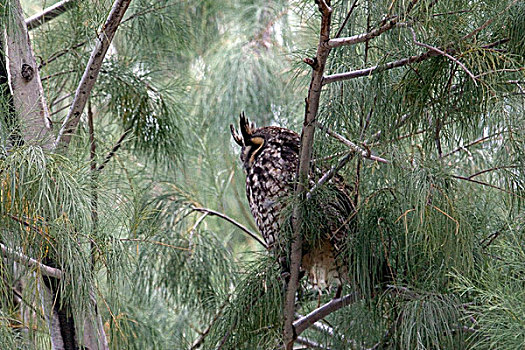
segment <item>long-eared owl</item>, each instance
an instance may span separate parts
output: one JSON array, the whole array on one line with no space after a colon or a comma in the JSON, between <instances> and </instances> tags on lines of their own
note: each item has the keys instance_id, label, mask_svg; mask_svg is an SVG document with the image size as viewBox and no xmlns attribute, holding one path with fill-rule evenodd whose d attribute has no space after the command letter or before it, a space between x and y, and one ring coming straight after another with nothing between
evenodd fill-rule
<instances>
[{"instance_id":1,"label":"long-eared owl","mask_svg":"<svg viewBox=\"0 0 525 350\"><path fill-rule=\"evenodd\" d=\"M284 212L287 198L294 193L295 180L299 159L300 137L297 133L284 128L272 126L256 128L242 113L240 117L240 134L235 130L234 126L230 125L233 138L238 145L242 147L240 156L246 176L246 192L252 214L259 229L270 251L282 259L282 247L287 245L282 241L284 236L282 230L286 224ZM339 284L346 274L346 265L343 250L355 210L349 195L350 190L339 176L335 176L330 182L333 194L326 203L322 203L313 209L317 213L307 213L307 219L310 214L318 215L314 230L315 240L305 240L301 267L308 275L310 283L317 289L323 289L332 284ZM318 169L312 171L312 179L316 172L323 173ZM282 268L287 269L286 265L281 261Z\"/></svg>"}]
</instances>

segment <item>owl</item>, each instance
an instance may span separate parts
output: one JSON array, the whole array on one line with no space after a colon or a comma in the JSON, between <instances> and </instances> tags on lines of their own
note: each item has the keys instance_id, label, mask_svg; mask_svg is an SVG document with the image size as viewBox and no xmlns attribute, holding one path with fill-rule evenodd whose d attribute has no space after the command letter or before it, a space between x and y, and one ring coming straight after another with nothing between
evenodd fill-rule
<instances>
[{"instance_id":1,"label":"owl","mask_svg":"<svg viewBox=\"0 0 525 350\"><path fill-rule=\"evenodd\" d=\"M287 244L285 230L290 223L286 216L287 200L292 198L296 182L295 180L299 159L300 137L296 132L284 128L272 126L256 128L253 123L249 122L243 113L240 117L239 133L230 125L233 140L241 147L240 157L246 177L246 193L252 215L269 249L279 260L284 271L288 269L284 249ZM301 270L308 275L309 282L315 289L322 290L333 285L339 285L346 274L346 266L344 248L352 225L355 209L350 195L351 190L338 175L328 183L329 195L318 200L312 199L317 205L305 206L313 211L306 214L307 220L312 216L316 217L315 224L307 229L308 239L303 239ZM323 169L313 168L311 176L311 186L314 178L324 174Z\"/></svg>"}]
</instances>

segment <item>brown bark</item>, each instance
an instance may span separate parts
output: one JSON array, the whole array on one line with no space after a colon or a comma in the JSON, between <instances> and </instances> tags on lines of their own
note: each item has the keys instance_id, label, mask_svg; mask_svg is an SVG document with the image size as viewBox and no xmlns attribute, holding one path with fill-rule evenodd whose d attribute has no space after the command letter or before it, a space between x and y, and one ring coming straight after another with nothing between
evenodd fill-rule
<instances>
[{"instance_id":1,"label":"brown bark","mask_svg":"<svg viewBox=\"0 0 525 350\"><path fill-rule=\"evenodd\" d=\"M330 7L330 1L321 0L319 3L319 10L322 16L320 36L319 42L315 59L310 61L313 69L311 81L306 102L305 118L301 138L301 146L299 164L297 172L297 177L298 183L295 191L295 195L298 200L294 206L292 219L293 227L293 231L290 255L290 278L286 289L284 309L284 322L283 337L285 349L292 350L294 341L297 337L293 324L295 312L295 297L299 282L299 275L302 257L302 237L303 215L301 204L306 197L307 190L308 176L310 171L315 128L314 122L318 111L323 79L323 74L327 58L330 52L330 48L327 44L330 38L330 30L332 9Z\"/></svg>"}]
</instances>

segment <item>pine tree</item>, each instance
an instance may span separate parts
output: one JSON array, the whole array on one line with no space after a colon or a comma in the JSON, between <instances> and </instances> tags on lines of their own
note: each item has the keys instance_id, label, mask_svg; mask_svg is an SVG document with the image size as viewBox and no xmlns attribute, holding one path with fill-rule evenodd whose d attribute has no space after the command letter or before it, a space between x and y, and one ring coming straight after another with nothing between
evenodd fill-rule
<instances>
[{"instance_id":1,"label":"pine tree","mask_svg":"<svg viewBox=\"0 0 525 350\"><path fill-rule=\"evenodd\" d=\"M524 199L524 5L522 1L405 0L353 1L146 1L22 1L26 15L20 12L18 0L0 3L2 31L0 66L1 114L0 207L2 258L0 262L0 348L50 349L80 347L122 349L268 349L283 348L360 349L507 349L524 347ZM349 279L338 295L332 290L319 295L293 269L291 282L283 287L278 264L265 250L245 200L244 176L228 128L242 110L259 125L280 125L310 136L302 145L298 190L289 200L288 214L294 213L293 232L283 232L297 249L288 258L298 266L301 240L310 240L320 219L314 205L330 196L320 177L333 167L355 189L356 229L348 238ZM311 165L327 171L306 181ZM14 51L26 53L25 66L12 59ZM17 78L35 86L17 91ZM24 40L24 16L32 49ZM316 181L315 200L305 198Z\"/></svg>"}]
</instances>

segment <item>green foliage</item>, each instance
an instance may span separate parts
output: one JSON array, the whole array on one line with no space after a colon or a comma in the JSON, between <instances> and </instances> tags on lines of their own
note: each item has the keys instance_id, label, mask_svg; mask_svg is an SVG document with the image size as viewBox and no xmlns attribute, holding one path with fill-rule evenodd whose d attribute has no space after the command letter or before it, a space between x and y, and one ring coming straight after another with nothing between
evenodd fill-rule
<instances>
[{"instance_id":1,"label":"green foliage","mask_svg":"<svg viewBox=\"0 0 525 350\"><path fill-rule=\"evenodd\" d=\"M223 213L257 232L245 198L244 176L228 128L242 110L260 126L279 125L300 131L311 70L301 59L315 55L321 19L315 1L164 1L133 0L92 92L89 109L94 122L95 154L91 160L87 114L82 116L80 129L65 156L54 154L35 146L15 144L16 125L1 118L0 202L1 243L63 271L60 303L70 302L75 316L88 309L89 286L93 285L111 349L160 349L189 348L202 336L202 349L272 349L278 347L282 336L283 282L276 259L227 221L194 210L203 206ZM356 152L339 174L351 188L356 208L345 250L350 280L342 289L343 294L359 291L361 299L325 318L334 333L310 328L302 335L329 348L440 349L507 349L524 347L524 232L525 160L523 107L524 3L507 1L359 1L340 37L367 33L396 18L401 24L366 42L333 49L327 61L326 75L380 66L372 75L323 86L318 121L372 154L388 159L389 165L372 162ZM60 127L112 1L85 1L30 33L56 130ZM10 258L0 260L0 348L50 348L48 327L41 312L37 285L25 285L21 301L14 301L12 290L26 272L41 273L36 267L17 270ZM327 208L338 202L330 183L320 187L301 207L305 214L305 243L314 245L327 223ZM318 129L314 146L315 172L309 186L352 150ZM297 312L304 315L333 298L334 290L318 295L303 279L297 301ZM354 0L332 1L332 37L338 32ZM102 163L119 138L129 130L130 134L101 171L89 172L89 162ZM18 331L20 305L32 310L27 334ZM386 64L432 51L431 57L387 70ZM25 1L32 13L50 1ZM0 115L11 114L6 98L0 98ZM455 61L418 44L423 43L447 52ZM0 5L3 24L9 19L9 6ZM284 198L288 218L295 198Z\"/></svg>"},{"instance_id":2,"label":"green foliage","mask_svg":"<svg viewBox=\"0 0 525 350\"><path fill-rule=\"evenodd\" d=\"M247 266L241 271L241 277L233 292L223 313L211 330L209 338L205 344L205 349L215 349L218 343L227 348L266 349L272 348L278 345L281 337L283 296L279 270L274 259L262 257Z\"/></svg>"},{"instance_id":3,"label":"green foliage","mask_svg":"<svg viewBox=\"0 0 525 350\"><path fill-rule=\"evenodd\" d=\"M466 306L466 314L473 322L472 326L476 331L473 336L474 348L485 349L506 349L523 347L525 343L525 333L523 329L523 321L525 313L524 304L524 274L525 248L523 242L524 235L523 216L517 216L489 236L484 239L484 253L492 257L471 276L465 275L459 271L454 273L457 290L470 299L472 303Z\"/></svg>"}]
</instances>

